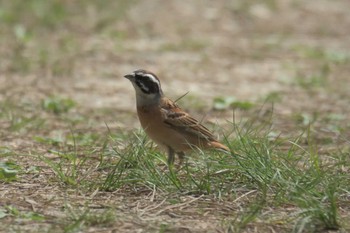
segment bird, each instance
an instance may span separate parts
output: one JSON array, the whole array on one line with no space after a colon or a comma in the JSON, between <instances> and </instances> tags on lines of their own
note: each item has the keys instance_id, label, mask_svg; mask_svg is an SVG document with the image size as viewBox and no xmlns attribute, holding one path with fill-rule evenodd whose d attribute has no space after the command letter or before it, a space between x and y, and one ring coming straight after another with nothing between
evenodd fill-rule
<instances>
[{"instance_id":1,"label":"bird","mask_svg":"<svg viewBox=\"0 0 350 233\"><path fill-rule=\"evenodd\" d=\"M215 139L214 135L203 125L189 114L180 108L176 102L166 97L163 93L159 78L152 72L143 69L139 69L123 76L131 82L136 92L136 104L138 117L142 127L146 134L159 146L167 149L167 162L168 166L173 165L177 154L181 165L185 157L185 152L195 148L206 149L213 149L225 152L230 153L230 149Z\"/></svg>"}]
</instances>

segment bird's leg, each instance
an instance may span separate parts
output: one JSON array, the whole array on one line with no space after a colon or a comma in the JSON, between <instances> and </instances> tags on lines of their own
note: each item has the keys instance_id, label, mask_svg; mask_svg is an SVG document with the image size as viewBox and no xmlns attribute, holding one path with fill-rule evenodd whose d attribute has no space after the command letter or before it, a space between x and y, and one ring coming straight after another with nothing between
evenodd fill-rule
<instances>
[{"instance_id":1,"label":"bird's leg","mask_svg":"<svg viewBox=\"0 0 350 233\"><path fill-rule=\"evenodd\" d=\"M182 152L177 152L177 154L179 158L179 165L180 167L183 163L185 158L185 153L181 151Z\"/></svg>"},{"instance_id":2,"label":"bird's leg","mask_svg":"<svg viewBox=\"0 0 350 233\"><path fill-rule=\"evenodd\" d=\"M168 146L168 166L170 166L174 164L175 156L175 152L172 148Z\"/></svg>"}]
</instances>

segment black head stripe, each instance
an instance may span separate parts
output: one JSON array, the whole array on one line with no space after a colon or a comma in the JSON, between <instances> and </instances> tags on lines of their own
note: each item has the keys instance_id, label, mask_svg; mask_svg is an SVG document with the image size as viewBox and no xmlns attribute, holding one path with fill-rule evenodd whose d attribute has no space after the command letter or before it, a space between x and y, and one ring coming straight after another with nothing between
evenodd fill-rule
<instances>
[{"instance_id":1,"label":"black head stripe","mask_svg":"<svg viewBox=\"0 0 350 233\"><path fill-rule=\"evenodd\" d=\"M137 85L144 93L149 94L155 94L160 93L160 83L158 79L155 75L148 73L144 73L140 74L136 73L135 79L136 78L135 82Z\"/></svg>"}]
</instances>

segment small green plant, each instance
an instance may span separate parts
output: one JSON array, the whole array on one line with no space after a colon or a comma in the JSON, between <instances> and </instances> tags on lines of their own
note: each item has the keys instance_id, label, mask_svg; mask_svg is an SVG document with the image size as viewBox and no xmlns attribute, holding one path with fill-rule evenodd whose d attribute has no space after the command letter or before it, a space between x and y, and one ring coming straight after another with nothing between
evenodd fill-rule
<instances>
[{"instance_id":1,"label":"small green plant","mask_svg":"<svg viewBox=\"0 0 350 233\"><path fill-rule=\"evenodd\" d=\"M60 181L64 183L65 184L75 186L79 184L78 180L79 176L79 167L83 166L86 161L86 159L79 159L75 152L63 152L55 151L51 150L50 152L60 157L59 162L56 162L44 156L40 156L39 158L49 166L53 171Z\"/></svg>"},{"instance_id":2,"label":"small green plant","mask_svg":"<svg viewBox=\"0 0 350 233\"><path fill-rule=\"evenodd\" d=\"M136 184L143 181L148 178L152 179L151 183L158 184L162 184L166 177L162 178L162 173L157 166L157 162L165 163L164 159L159 156L159 154L154 151L147 149L148 145L149 145L144 134L140 133L136 133L131 138L129 135L129 140L130 144L123 150L113 147L112 149L113 155L117 157L116 163L109 168L110 170L102 186L102 189L107 191L116 189L128 184Z\"/></svg>"},{"instance_id":3,"label":"small green plant","mask_svg":"<svg viewBox=\"0 0 350 233\"><path fill-rule=\"evenodd\" d=\"M314 122L315 122L315 116L313 116L308 113L295 113L293 116L293 118L297 124L301 124L302 125L307 126Z\"/></svg>"},{"instance_id":4,"label":"small green plant","mask_svg":"<svg viewBox=\"0 0 350 233\"><path fill-rule=\"evenodd\" d=\"M270 92L270 93L266 95L265 100L266 102L277 103L275 102L280 102L282 101L282 97L280 92L277 92L273 91L275 92Z\"/></svg>"},{"instance_id":5,"label":"small green plant","mask_svg":"<svg viewBox=\"0 0 350 233\"><path fill-rule=\"evenodd\" d=\"M20 168L16 163L9 161L5 162L0 162L0 181L3 181L8 182L13 181L17 179L17 175L20 169Z\"/></svg>"},{"instance_id":6,"label":"small green plant","mask_svg":"<svg viewBox=\"0 0 350 233\"><path fill-rule=\"evenodd\" d=\"M300 76L296 77L296 83L300 86L306 89L317 88L321 87L325 87L327 83L327 77L322 75L314 74L315 75L307 76Z\"/></svg>"},{"instance_id":7,"label":"small green plant","mask_svg":"<svg viewBox=\"0 0 350 233\"><path fill-rule=\"evenodd\" d=\"M96 134L97 133L86 132L82 133L78 132L78 133L71 134L66 137L67 143L68 144L72 145L76 144L80 146L85 146L90 145L96 142L100 139L100 135Z\"/></svg>"},{"instance_id":8,"label":"small green plant","mask_svg":"<svg viewBox=\"0 0 350 233\"><path fill-rule=\"evenodd\" d=\"M14 154L14 153L11 148L7 147L4 147L0 146L0 158L10 156Z\"/></svg>"},{"instance_id":9,"label":"small green plant","mask_svg":"<svg viewBox=\"0 0 350 233\"><path fill-rule=\"evenodd\" d=\"M8 122L7 127L5 127L11 131L26 133L31 130L41 128L45 124L45 120L35 111L35 107L30 104L22 103L15 103L13 100L8 99L0 102L0 118Z\"/></svg>"},{"instance_id":10,"label":"small green plant","mask_svg":"<svg viewBox=\"0 0 350 233\"><path fill-rule=\"evenodd\" d=\"M305 57L317 60L334 63L337 64L342 64L346 63L350 61L350 54L344 51L330 50L325 49L321 47L312 47L304 45L295 45L293 49L295 51L301 55Z\"/></svg>"},{"instance_id":11,"label":"small green plant","mask_svg":"<svg viewBox=\"0 0 350 233\"><path fill-rule=\"evenodd\" d=\"M237 101L236 98L235 98L231 96L226 96L228 97L216 97L214 100L214 104L213 106L214 110L224 110L232 108L233 109L235 109L248 110L255 106L254 105L252 102L246 101Z\"/></svg>"},{"instance_id":12,"label":"small green plant","mask_svg":"<svg viewBox=\"0 0 350 233\"><path fill-rule=\"evenodd\" d=\"M43 143L48 144L52 146L58 146L65 141L60 137L45 137L35 136L33 139L38 142L41 143Z\"/></svg>"},{"instance_id":13,"label":"small green plant","mask_svg":"<svg viewBox=\"0 0 350 233\"><path fill-rule=\"evenodd\" d=\"M34 221L41 221L45 219L45 217L38 213L30 211L21 211L16 208L16 207L9 205L2 208L0 208L0 219L5 217L10 216L15 217L21 219L26 219Z\"/></svg>"},{"instance_id":14,"label":"small green plant","mask_svg":"<svg viewBox=\"0 0 350 233\"><path fill-rule=\"evenodd\" d=\"M95 227L97 226L102 227L107 227L111 225L115 222L116 218L115 209L107 209L100 211L93 211L87 206L82 208L74 207L70 204L66 204L65 207L67 214L67 219L66 217L65 222L64 232L72 232L83 229L87 227Z\"/></svg>"},{"instance_id":15,"label":"small green plant","mask_svg":"<svg viewBox=\"0 0 350 233\"><path fill-rule=\"evenodd\" d=\"M88 159L87 155L88 155L92 152L87 152L84 156L80 156L77 148L77 144L75 140L73 134L73 143L68 145L66 141L53 141L50 139L37 138L35 139L43 143L47 143L58 148L48 150L50 154L57 156L58 159L52 159L47 157L43 155L39 155L39 159L46 163L53 171L58 179L60 181L65 184L73 186L83 185L84 181L87 181L87 177L91 171L94 165L93 164L89 165L87 163Z\"/></svg>"},{"instance_id":16,"label":"small green plant","mask_svg":"<svg viewBox=\"0 0 350 233\"><path fill-rule=\"evenodd\" d=\"M299 213L299 218L298 218L294 227L298 229L298 231L302 230L306 227L313 228L323 228L327 230L338 230L339 228L338 217L339 219L338 212L337 199L334 187L328 184L326 187L326 193L311 193L305 192L305 198L296 200L298 204L302 209Z\"/></svg>"},{"instance_id":17,"label":"small green plant","mask_svg":"<svg viewBox=\"0 0 350 233\"><path fill-rule=\"evenodd\" d=\"M18 24L19 25L15 25L14 30L14 32L15 36L19 43L23 43L24 44L30 41L31 37L32 37L26 28L22 25Z\"/></svg>"},{"instance_id":18,"label":"small green plant","mask_svg":"<svg viewBox=\"0 0 350 233\"><path fill-rule=\"evenodd\" d=\"M42 105L43 109L47 111L52 112L56 114L66 113L67 112L71 109L76 106L76 102L69 98L64 98L56 96L51 96L42 101Z\"/></svg>"}]
</instances>

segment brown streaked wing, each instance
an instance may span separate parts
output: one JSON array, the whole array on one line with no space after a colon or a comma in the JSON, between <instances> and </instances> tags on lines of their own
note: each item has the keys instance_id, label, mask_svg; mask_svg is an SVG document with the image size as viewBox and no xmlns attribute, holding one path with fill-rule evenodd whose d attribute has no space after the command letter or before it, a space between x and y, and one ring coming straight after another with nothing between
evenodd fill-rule
<instances>
[{"instance_id":1,"label":"brown streaked wing","mask_svg":"<svg viewBox=\"0 0 350 233\"><path fill-rule=\"evenodd\" d=\"M165 104L164 106L163 104L164 108L160 109L165 112L164 115L166 116L164 122L166 124L175 130L186 134L196 135L197 137L204 138L210 141L215 141L213 134L204 126L202 124L192 117L187 113L182 110L174 103L170 100L167 99Z\"/></svg>"}]
</instances>

